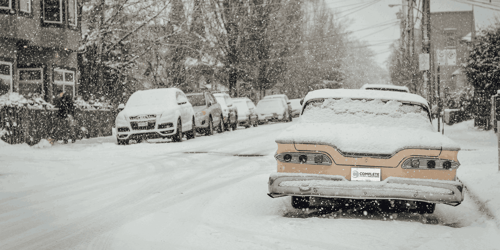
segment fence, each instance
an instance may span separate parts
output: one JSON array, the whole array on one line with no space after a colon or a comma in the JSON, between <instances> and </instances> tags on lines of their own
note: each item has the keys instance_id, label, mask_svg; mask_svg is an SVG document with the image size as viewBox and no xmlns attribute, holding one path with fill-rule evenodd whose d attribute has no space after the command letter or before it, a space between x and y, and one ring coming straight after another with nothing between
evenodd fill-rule
<instances>
[{"instance_id":1,"label":"fence","mask_svg":"<svg viewBox=\"0 0 500 250\"><path fill-rule=\"evenodd\" d=\"M26 143L30 145L36 144L42 139L52 138L54 129L61 125L60 120L57 116L58 109L32 108L26 106L16 107L9 107L5 106L0 108L0 133L0 139L10 144ZM84 110L76 109L75 113L76 129L77 127L80 135L89 138L111 135L116 113L110 110ZM81 130L82 126L86 131Z\"/></svg>"}]
</instances>

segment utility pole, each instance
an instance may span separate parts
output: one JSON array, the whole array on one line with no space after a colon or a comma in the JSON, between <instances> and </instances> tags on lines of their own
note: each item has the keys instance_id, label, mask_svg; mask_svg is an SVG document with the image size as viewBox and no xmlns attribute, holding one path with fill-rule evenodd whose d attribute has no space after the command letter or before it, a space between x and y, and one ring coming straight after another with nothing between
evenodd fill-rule
<instances>
[{"instance_id":1,"label":"utility pole","mask_svg":"<svg viewBox=\"0 0 500 250\"><path fill-rule=\"evenodd\" d=\"M415 76L415 49L414 28L415 24L414 23L414 16L415 0L408 0L408 23L409 27L408 32L408 40L409 38L408 49L409 59L411 74L411 85L415 94L417 91L416 81Z\"/></svg>"},{"instance_id":2,"label":"utility pole","mask_svg":"<svg viewBox=\"0 0 500 250\"><path fill-rule=\"evenodd\" d=\"M423 0L422 9L422 17L421 21L422 33L422 53L429 54L429 69L425 72L427 80L427 99L430 105L430 109L432 110L432 79L431 74L432 76L433 62L433 57L431 51L431 35L430 12L430 0Z\"/></svg>"}]
</instances>

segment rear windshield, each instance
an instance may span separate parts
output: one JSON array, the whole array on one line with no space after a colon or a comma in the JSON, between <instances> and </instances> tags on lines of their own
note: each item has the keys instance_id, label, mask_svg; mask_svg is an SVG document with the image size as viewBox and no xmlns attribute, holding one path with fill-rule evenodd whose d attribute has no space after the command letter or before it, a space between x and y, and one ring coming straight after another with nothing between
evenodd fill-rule
<instances>
[{"instance_id":1,"label":"rear windshield","mask_svg":"<svg viewBox=\"0 0 500 250\"><path fill-rule=\"evenodd\" d=\"M283 113L284 111L283 101L279 99L263 99L257 104L257 108L258 112L265 113Z\"/></svg>"},{"instance_id":2,"label":"rear windshield","mask_svg":"<svg viewBox=\"0 0 500 250\"><path fill-rule=\"evenodd\" d=\"M241 100L237 101L234 101L234 104L237 108L239 112L244 112L248 111L248 107L246 103L246 100Z\"/></svg>"},{"instance_id":3,"label":"rear windshield","mask_svg":"<svg viewBox=\"0 0 500 250\"><path fill-rule=\"evenodd\" d=\"M165 92L153 91L149 91L145 92L141 91L133 94L132 95L127 102L126 106L129 107L147 106L152 105L170 105L175 102L174 101L169 99L168 97L169 97Z\"/></svg>"},{"instance_id":4,"label":"rear windshield","mask_svg":"<svg viewBox=\"0 0 500 250\"><path fill-rule=\"evenodd\" d=\"M201 94L199 95L191 95L187 96L188 99L192 106L206 106L205 95Z\"/></svg>"}]
</instances>

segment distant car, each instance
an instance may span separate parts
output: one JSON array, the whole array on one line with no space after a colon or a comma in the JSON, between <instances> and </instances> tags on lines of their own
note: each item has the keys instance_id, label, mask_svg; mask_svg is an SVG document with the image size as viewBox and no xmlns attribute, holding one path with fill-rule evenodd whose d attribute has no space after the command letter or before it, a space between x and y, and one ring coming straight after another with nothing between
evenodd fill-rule
<instances>
[{"instance_id":1,"label":"distant car","mask_svg":"<svg viewBox=\"0 0 500 250\"><path fill-rule=\"evenodd\" d=\"M300 123L286 129L276 139L278 149L275 155L277 163L277 172L271 174L268 182L269 196L276 197L291 196L292 206L299 209L327 206L332 209L346 208L363 201L378 205L384 210L433 213L437 204L458 205L464 200L464 186L457 176L457 170L460 165L457 156L460 149L459 145L440 133L435 131L432 125L428 102L419 95L386 91L375 91L348 89L324 89L309 92L304 100Z\"/></svg>"},{"instance_id":2,"label":"distant car","mask_svg":"<svg viewBox=\"0 0 500 250\"><path fill-rule=\"evenodd\" d=\"M223 119L221 106L212 94L207 92L201 93L191 93L187 94L187 98L193 107L195 113L196 129L199 133L203 133L206 135L212 135L214 131L214 127L217 128L217 132L222 133L225 129Z\"/></svg>"},{"instance_id":3,"label":"distant car","mask_svg":"<svg viewBox=\"0 0 500 250\"><path fill-rule=\"evenodd\" d=\"M241 98L233 98L233 105L236 106L238 114L238 124L245 127L245 128L249 128L250 126L254 126L254 127L258 126L258 115L257 115L255 106L251 100L248 98L245 97Z\"/></svg>"},{"instance_id":4,"label":"distant car","mask_svg":"<svg viewBox=\"0 0 500 250\"><path fill-rule=\"evenodd\" d=\"M221 105L225 126L226 129L232 128L234 130L238 129L237 128L238 122L238 114L237 109L233 104L232 98L226 93L215 93L213 95Z\"/></svg>"},{"instance_id":5,"label":"distant car","mask_svg":"<svg viewBox=\"0 0 500 250\"><path fill-rule=\"evenodd\" d=\"M129 143L129 140L135 140L140 143L143 139L162 138L170 138L176 142L181 142L184 134L189 139L195 138L195 122L194 111L185 94L180 90L176 88L164 88L160 89L154 89L138 91L131 95L124 108L116 117L115 123L117 131L117 140L119 145L125 145Z\"/></svg>"},{"instance_id":6,"label":"distant car","mask_svg":"<svg viewBox=\"0 0 500 250\"><path fill-rule=\"evenodd\" d=\"M384 84L366 84L361 87L362 90L378 90L387 91L404 92L408 93L410 92L408 88L409 87L403 86L392 85Z\"/></svg>"},{"instance_id":7,"label":"distant car","mask_svg":"<svg viewBox=\"0 0 500 250\"><path fill-rule=\"evenodd\" d=\"M269 98L267 99L263 99L257 103L256 111L258 115L259 123L261 124L269 122L286 121L288 122L288 119L285 120L288 107L286 103L283 99L279 98Z\"/></svg>"},{"instance_id":8,"label":"distant car","mask_svg":"<svg viewBox=\"0 0 500 250\"><path fill-rule=\"evenodd\" d=\"M288 106L286 117L285 119L289 119L287 120L292 121L292 107L290 102L288 98L285 94L275 94L277 95L272 95L266 96L262 99L276 98L280 98L284 100Z\"/></svg>"},{"instance_id":9,"label":"distant car","mask_svg":"<svg viewBox=\"0 0 500 250\"><path fill-rule=\"evenodd\" d=\"M292 108L292 113L291 113L294 118L299 116L301 111L302 106L300 102L302 100L300 99L291 99L290 101Z\"/></svg>"}]
</instances>

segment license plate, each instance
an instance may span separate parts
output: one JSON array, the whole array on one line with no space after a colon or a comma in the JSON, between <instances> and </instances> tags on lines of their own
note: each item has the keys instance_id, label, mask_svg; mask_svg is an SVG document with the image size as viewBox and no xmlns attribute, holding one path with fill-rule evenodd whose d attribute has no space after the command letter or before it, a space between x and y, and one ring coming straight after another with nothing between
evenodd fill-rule
<instances>
[{"instance_id":1,"label":"license plate","mask_svg":"<svg viewBox=\"0 0 500 250\"><path fill-rule=\"evenodd\" d=\"M148 122L138 122L138 127L144 127L148 126Z\"/></svg>"},{"instance_id":2,"label":"license plate","mask_svg":"<svg viewBox=\"0 0 500 250\"><path fill-rule=\"evenodd\" d=\"M381 179L381 169L375 168L351 168L351 181L380 181Z\"/></svg>"}]
</instances>

